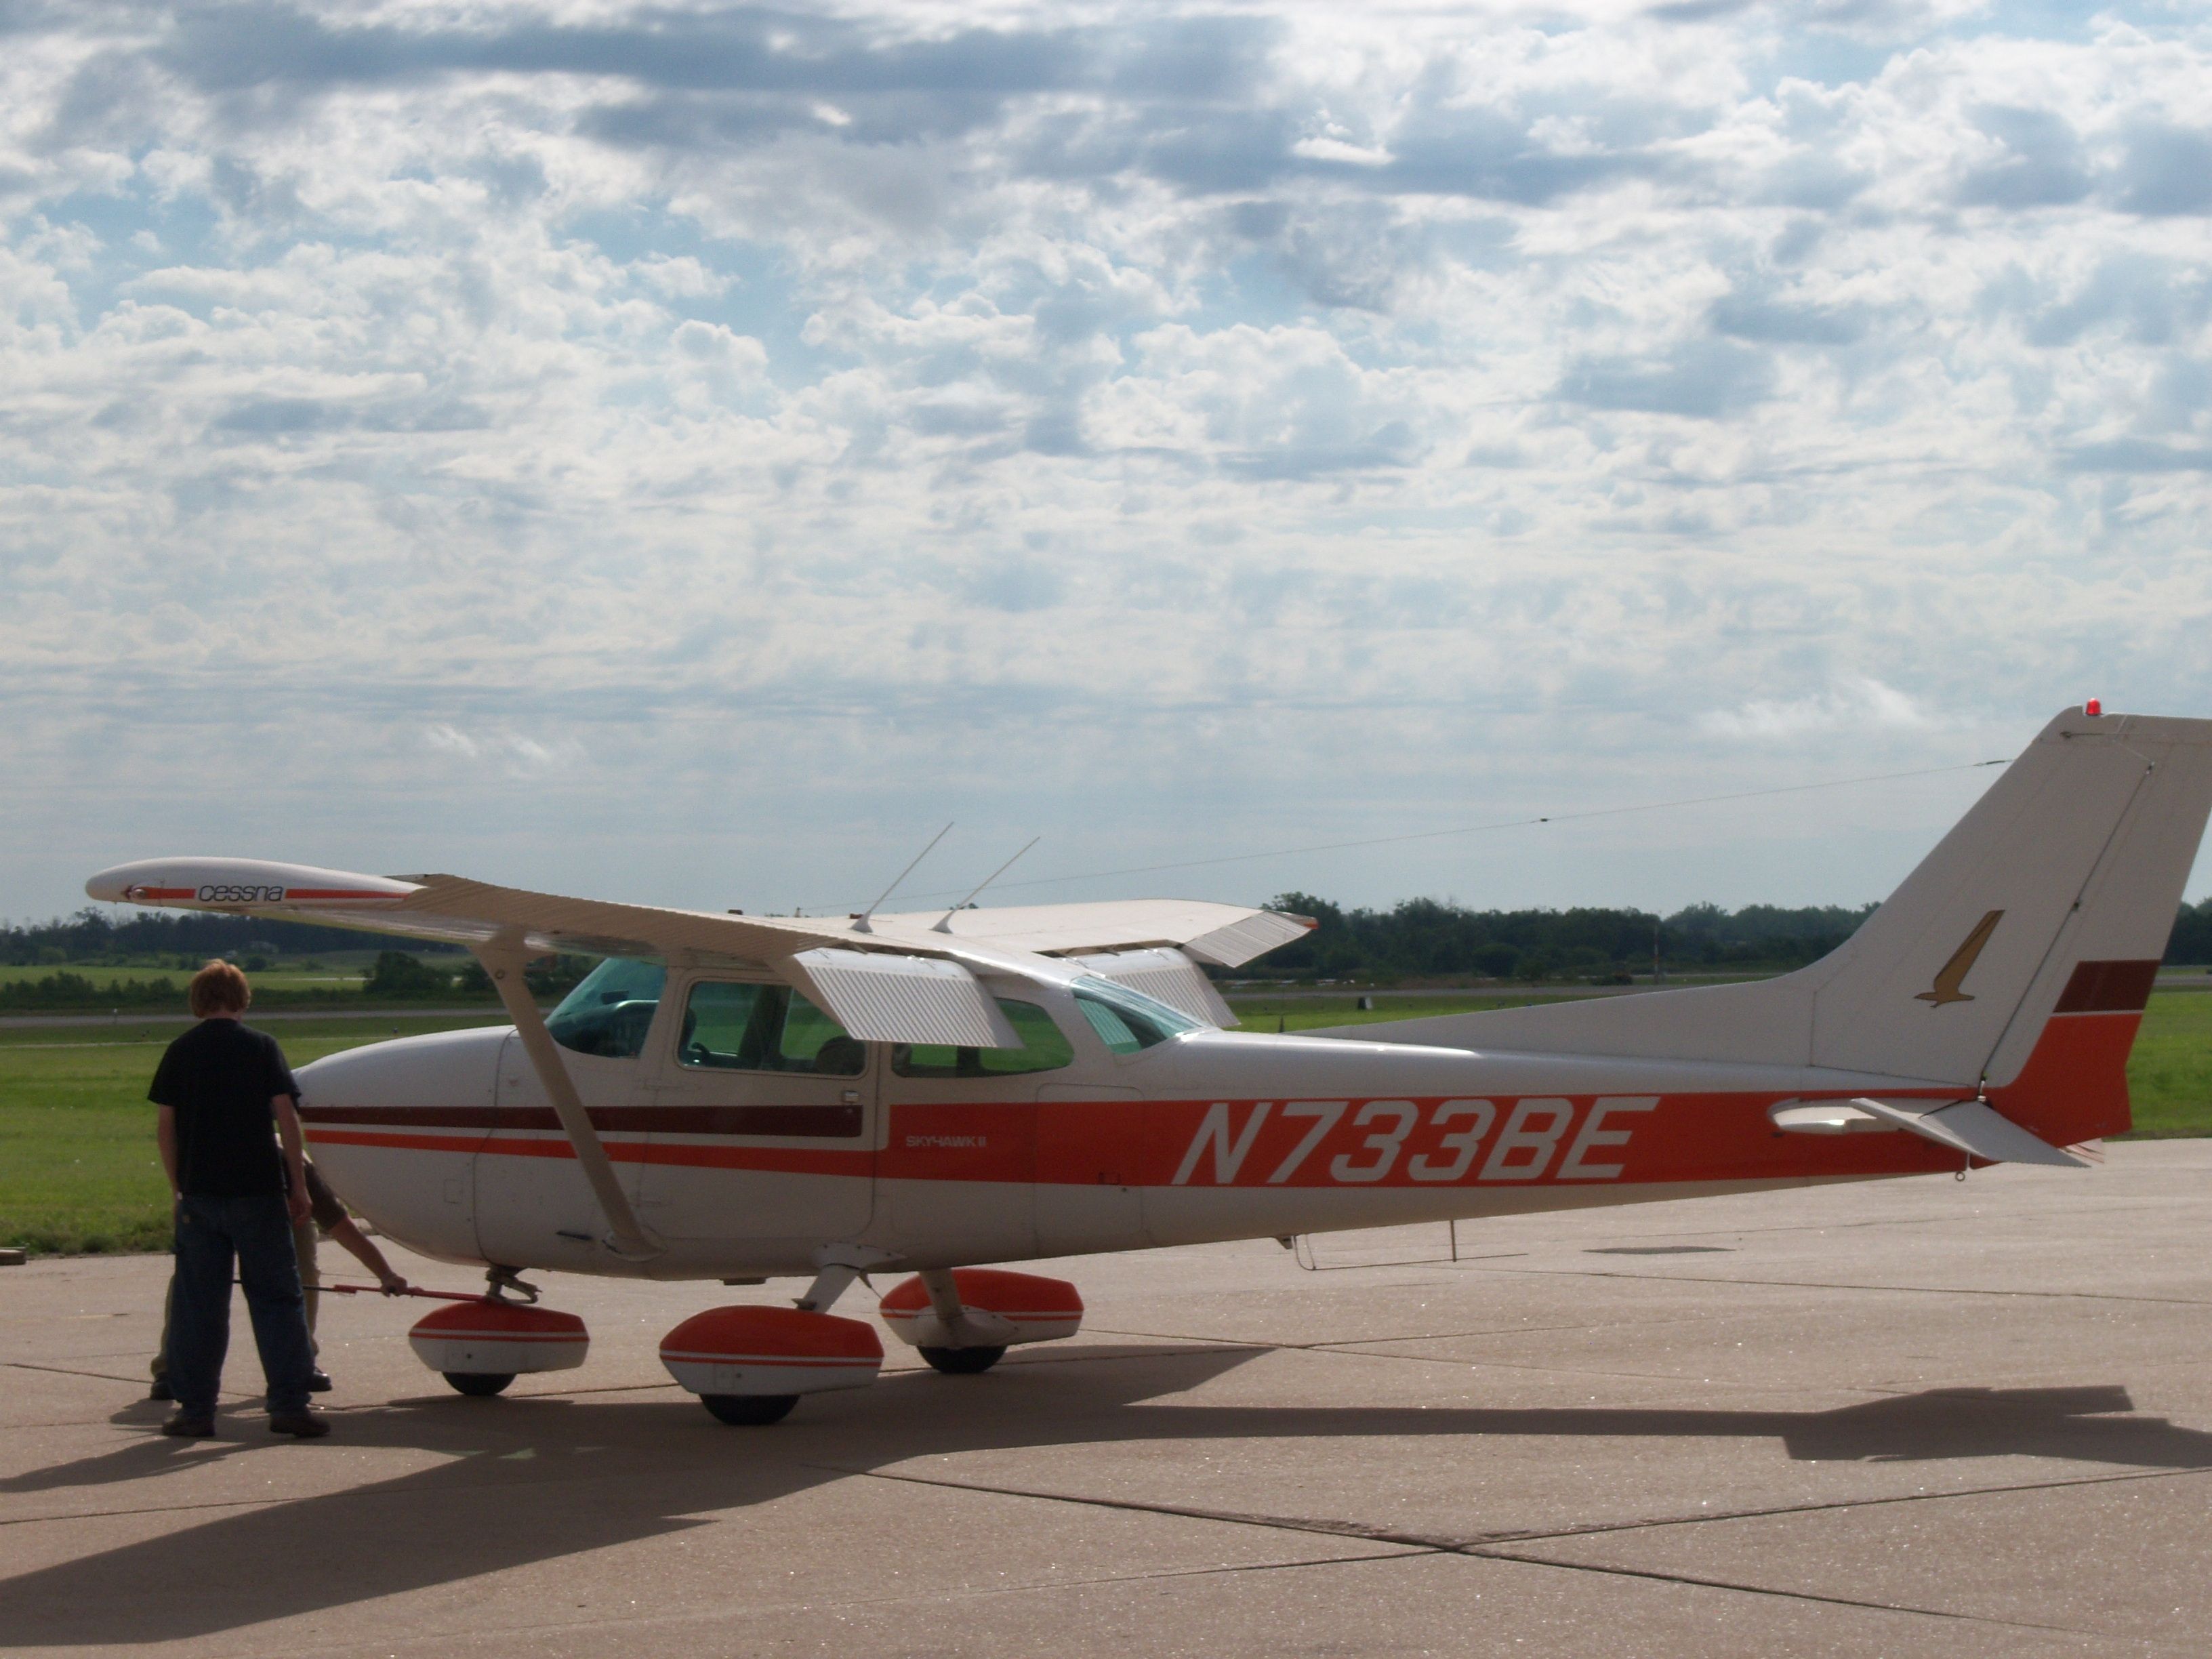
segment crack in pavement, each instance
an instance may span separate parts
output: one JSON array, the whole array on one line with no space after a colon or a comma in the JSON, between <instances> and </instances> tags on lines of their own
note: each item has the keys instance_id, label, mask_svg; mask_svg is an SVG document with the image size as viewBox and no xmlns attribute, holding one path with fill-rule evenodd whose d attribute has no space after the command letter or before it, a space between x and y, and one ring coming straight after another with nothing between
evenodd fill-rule
<instances>
[{"instance_id":1,"label":"crack in pavement","mask_svg":"<svg viewBox=\"0 0 2212 1659\"><path fill-rule=\"evenodd\" d=\"M1508 1547L1600 1533L1716 1520L1748 1518L1937 1498L1982 1496L1981 1490L1838 1504L1700 1516L1561 1532L1488 1534L1455 1538L1331 1518L1289 1516L1136 1499L1073 1494L876 1469L850 1469L834 1465L811 1465L826 1472L933 1487L1237 1525L1350 1538L1397 1546L1403 1551L1479 1558L1562 1571L1645 1580L1820 1605L1827 1605L2054 1635L2130 1642L2147 1650L2194 1654L2199 1650L2080 1627L1753 1583L1662 1570L1564 1560ZM2203 1471L2176 1471L2041 1483L2051 1486L2094 1484ZM2033 1485L1990 1489L1992 1493L2038 1489Z\"/></svg>"},{"instance_id":2,"label":"crack in pavement","mask_svg":"<svg viewBox=\"0 0 2212 1659\"><path fill-rule=\"evenodd\" d=\"M749 1619L791 1611L811 1613L849 1608L885 1607L941 1601L951 1602L1103 1587L1424 1559L1439 1552L1393 1548L1370 1554L1328 1556L1255 1563L1160 1569L1012 1584L920 1587L903 1594L827 1597L747 1605L738 1616ZM619 1627L626 1632L694 1626L732 1618L730 1608L720 1607L708 1610L641 1617L629 1611L606 1617L505 1626L499 1633L508 1637ZM381 1656L428 1647L443 1654L452 1651L456 1637L478 1634L469 1627L392 1642L386 1638L372 1644ZM364 1644L352 1640L342 1644L301 1645L288 1643L266 1650L289 1659L305 1659L318 1654L360 1654Z\"/></svg>"},{"instance_id":3,"label":"crack in pavement","mask_svg":"<svg viewBox=\"0 0 2212 1659\"><path fill-rule=\"evenodd\" d=\"M1717 1286L1760 1286L1820 1291L1837 1291L1931 1296L2085 1300L2190 1307L2212 1306L2212 1302L2199 1298L2126 1295L2100 1291L1877 1285L1626 1272L1616 1270L1531 1267L1484 1269L1487 1272L1529 1275L1680 1283Z\"/></svg>"},{"instance_id":4,"label":"crack in pavement","mask_svg":"<svg viewBox=\"0 0 2212 1659\"><path fill-rule=\"evenodd\" d=\"M1633 1371L1572 1364L1553 1364L1497 1358L1377 1352L1381 1345L1524 1334L1507 1331L1446 1334L1443 1335L1326 1340L1305 1343L1277 1343L1175 1336L1169 1334L1100 1330L1103 1334L1195 1343L1218 1340L1222 1350L1310 1353L1343 1358L1372 1358L1474 1370L1507 1370L1537 1375L1680 1384L1688 1380L1679 1373ZM1702 1376L1696 1379L1698 1386L1730 1389L1755 1395L1807 1395L1826 1397L1838 1393L1898 1397L1921 1391L1904 1385L1860 1384L1844 1388L1801 1384L1743 1382ZM1525 1334L1561 1330L1643 1328L1648 1324L1695 1323L1696 1320L1663 1321L1532 1328Z\"/></svg>"},{"instance_id":5,"label":"crack in pavement","mask_svg":"<svg viewBox=\"0 0 2212 1659\"><path fill-rule=\"evenodd\" d=\"M2212 1474L2209 1469L2148 1470L1960 1488L1948 1491L1902 1493L1617 1522L1599 1523L1548 1531L1486 1534L1484 1540L1502 1543L1548 1541L1726 1522L1831 1513L1902 1505L2172 1479L2199 1478Z\"/></svg>"}]
</instances>

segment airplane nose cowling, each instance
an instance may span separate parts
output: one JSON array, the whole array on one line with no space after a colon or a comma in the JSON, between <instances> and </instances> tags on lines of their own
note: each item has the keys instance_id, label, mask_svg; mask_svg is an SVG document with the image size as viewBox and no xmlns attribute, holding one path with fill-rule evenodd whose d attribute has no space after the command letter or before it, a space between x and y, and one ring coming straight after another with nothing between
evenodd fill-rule
<instances>
[{"instance_id":1,"label":"airplane nose cowling","mask_svg":"<svg viewBox=\"0 0 2212 1659\"><path fill-rule=\"evenodd\" d=\"M512 1029L502 1026L423 1035L342 1051L299 1068L303 1127L318 1167L341 1198L392 1237L420 1252L455 1262L481 1262L476 1221L475 1153L493 1128L499 1058Z\"/></svg>"}]
</instances>

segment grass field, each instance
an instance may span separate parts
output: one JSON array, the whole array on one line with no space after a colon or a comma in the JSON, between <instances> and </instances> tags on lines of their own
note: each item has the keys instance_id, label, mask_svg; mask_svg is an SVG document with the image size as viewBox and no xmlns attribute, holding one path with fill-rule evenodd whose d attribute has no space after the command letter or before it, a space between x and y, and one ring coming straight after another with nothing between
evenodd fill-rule
<instances>
[{"instance_id":1,"label":"grass field","mask_svg":"<svg viewBox=\"0 0 2212 1659\"><path fill-rule=\"evenodd\" d=\"M48 1252L143 1251L168 1248L166 1187L152 1139L153 1109L143 1099L155 1062L179 1026L126 1020L114 1025L49 1025L0 1030L0 1243ZM502 1022L495 1012L481 1016L289 1020L271 1026L295 1066L338 1050L389 1037Z\"/></svg>"},{"instance_id":2,"label":"grass field","mask_svg":"<svg viewBox=\"0 0 2212 1659\"><path fill-rule=\"evenodd\" d=\"M180 1008L191 971L170 967L67 963L31 966L0 964L0 985L21 982L33 983L58 974L69 974L104 986L112 981L167 983L176 993ZM251 981L257 990L293 990L341 988L358 989L366 977L367 969L328 965L319 968L273 968L253 973Z\"/></svg>"},{"instance_id":3,"label":"grass field","mask_svg":"<svg viewBox=\"0 0 2212 1659\"><path fill-rule=\"evenodd\" d=\"M112 1024L33 1026L0 1030L0 1242L46 1252L149 1251L167 1248L167 1206L143 1091L162 1047L179 1031L177 1024L125 1020ZM2129 1066L2137 1138L2212 1134L2212 994L2162 993L2154 996ZM1289 1031L1523 1004L1526 997L1441 994L1377 998L1375 1012L1359 1012L1353 995L1234 998L1247 1030ZM271 1024L295 1065L386 1036L503 1023L495 1011L480 1015L434 1017L397 1013L372 1018L303 1018Z\"/></svg>"}]
</instances>

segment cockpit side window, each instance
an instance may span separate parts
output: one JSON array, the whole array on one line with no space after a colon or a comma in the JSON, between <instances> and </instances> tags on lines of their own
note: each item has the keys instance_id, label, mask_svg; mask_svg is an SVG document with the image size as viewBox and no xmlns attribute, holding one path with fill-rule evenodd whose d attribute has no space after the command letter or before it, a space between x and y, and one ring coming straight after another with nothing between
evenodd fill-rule
<instances>
[{"instance_id":1,"label":"cockpit side window","mask_svg":"<svg viewBox=\"0 0 2212 1659\"><path fill-rule=\"evenodd\" d=\"M665 984L665 969L662 963L635 959L610 958L602 961L562 1002L546 1021L549 1032L559 1044L575 1052L605 1058L634 1058L642 1051Z\"/></svg>"},{"instance_id":2,"label":"cockpit side window","mask_svg":"<svg viewBox=\"0 0 2212 1659\"><path fill-rule=\"evenodd\" d=\"M785 985L705 981L693 986L687 999L676 1057L683 1066L700 1068L850 1077L865 1069L866 1048L811 1001Z\"/></svg>"},{"instance_id":3,"label":"cockpit side window","mask_svg":"<svg viewBox=\"0 0 2212 1659\"><path fill-rule=\"evenodd\" d=\"M1018 1048L985 1048L932 1044L896 1044L892 1048L892 1069L898 1076L911 1078L989 1078L1058 1069L1073 1062L1073 1047L1044 1009L1035 1004L1001 998L994 1000L1022 1041Z\"/></svg>"}]
</instances>

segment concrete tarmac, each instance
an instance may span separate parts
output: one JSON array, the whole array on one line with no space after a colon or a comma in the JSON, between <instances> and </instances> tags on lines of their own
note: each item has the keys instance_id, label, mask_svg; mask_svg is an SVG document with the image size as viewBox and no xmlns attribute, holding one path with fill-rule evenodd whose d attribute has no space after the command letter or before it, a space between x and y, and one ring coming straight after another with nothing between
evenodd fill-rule
<instances>
[{"instance_id":1,"label":"concrete tarmac","mask_svg":"<svg viewBox=\"0 0 2212 1659\"><path fill-rule=\"evenodd\" d=\"M217 1441L165 1441L143 1385L167 1264L162 1258L49 1261L0 1273L0 1650L21 1656L149 1650L185 1656L1112 1656L2201 1655L2212 1650L2212 1142L2119 1145L2095 1172L2015 1170L1462 1225L1454 1263L1442 1227L1313 1239L1310 1263L1265 1242L1047 1264L1082 1287L1091 1322L1075 1340L1021 1351L981 1377L939 1377L887 1338L892 1366L872 1389L813 1398L773 1429L724 1428L668 1381L654 1357L659 1334L702 1306L787 1297L799 1287L641 1286L546 1275L547 1301L590 1322L589 1362L483 1401L455 1396L414 1360L404 1332L430 1304L331 1297L324 1313L332 1437L301 1445L267 1435L241 1308ZM463 1272L404 1259L419 1283L472 1289Z\"/></svg>"}]
</instances>

